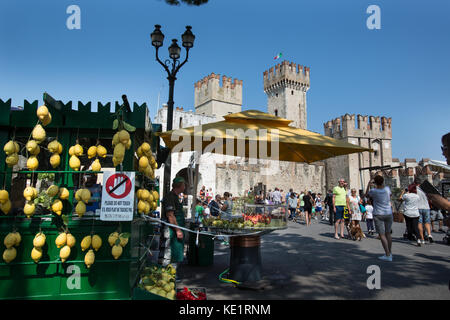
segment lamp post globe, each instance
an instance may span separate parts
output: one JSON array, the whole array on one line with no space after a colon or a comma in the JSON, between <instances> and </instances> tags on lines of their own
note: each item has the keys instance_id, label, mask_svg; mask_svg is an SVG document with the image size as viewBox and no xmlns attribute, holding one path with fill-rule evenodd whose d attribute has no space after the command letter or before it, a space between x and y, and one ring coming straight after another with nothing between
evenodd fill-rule
<instances>
[{"instance_id":1,"label":"lamp post globe","mask_svg":"<svg viewBox=\"0 0 450 320\"><path fill-rule=\"evenodd\" d=\"M160 28L162 27L159 25L155 25L155 29L151 35L152 45L157 48L161 47L163 45L164 35L161 31Z\"/></svg>"}]
</instances>

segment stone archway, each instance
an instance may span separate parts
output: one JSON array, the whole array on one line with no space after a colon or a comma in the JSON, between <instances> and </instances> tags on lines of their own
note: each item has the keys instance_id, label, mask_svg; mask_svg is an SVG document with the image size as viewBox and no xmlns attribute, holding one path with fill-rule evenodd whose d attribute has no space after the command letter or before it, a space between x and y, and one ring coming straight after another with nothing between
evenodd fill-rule
<instances>
[{"instance_id":1,"label":"stone archway","mask_svg":"<svg viewBox=\"0 0 450 320\"><path fill-rule=\"evenodd\" d=\"M194 189L193 180L190 185L189 180L189 171L193 172L192 173L192 177L193 177L195 181L195 170L192 168L185 167L177 172L176 176L180 176L184 178L186 182L186 188L184 194L189 195L193 195L194 191ZM198 180L200 183L201 179L201 174L199 171L199 175Z\"/></svg>"}]
</instances>

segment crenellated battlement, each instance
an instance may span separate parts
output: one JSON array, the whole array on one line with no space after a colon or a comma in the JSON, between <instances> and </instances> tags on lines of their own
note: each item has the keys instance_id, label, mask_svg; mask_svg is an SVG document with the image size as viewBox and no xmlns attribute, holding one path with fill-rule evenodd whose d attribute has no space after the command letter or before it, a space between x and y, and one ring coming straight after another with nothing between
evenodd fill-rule
<instances>
[{"instance_id":1,"label":"crenellated battlement","mask_svg":"<svg viewBox=\"0 0 450 320\"><path fill-rule=\"evenodd\" d=\"M345 115L331 120L324 123L324 127L325 135L327 136L339 138L350 137L392 139L392 118L387 118L387 117L360 115L359 113L355 118L355 114L345 114Z\"/></svg>"},{"instance_id":2,"label":"crenellated battlement","mask_svg":"<svg viewBox=\"0 0 450 320\"><path fill-rule=\"evenodd\" d=\"M242 96L243 80L233 79L224 75L221 78L220 74L211 73L211 74L198 81L194 84L195 90L195 109L212 100L238 105L242 105ZM220 84L220 79L222 80Z\"/></svg>"},{"instance_id":3,"label":"crenellated battlement","mask_svg":"<svg viewBox=\"0 0 450 320\"><path fill-rule=\"evenodd\" d=\"M281 63L263 72L264 92L269 93L275 90L280 86L289 87L293 89L299 89L303 91L307 91L310 86L310 68L290 62L285 60Z\"/></svg>"}]
</instances>

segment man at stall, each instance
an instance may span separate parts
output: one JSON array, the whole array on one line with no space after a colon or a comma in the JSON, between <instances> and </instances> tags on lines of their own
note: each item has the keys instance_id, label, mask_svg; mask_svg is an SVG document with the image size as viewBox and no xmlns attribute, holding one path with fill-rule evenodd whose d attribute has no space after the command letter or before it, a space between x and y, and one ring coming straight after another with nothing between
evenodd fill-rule
<instances>
[{"instance_id":1,"label":"man at stall","mask_svg":"<svg viewBox=\"0 0 450 320\"><path fill-rule=\"evenodd\" d=\"M176 268L178 263L182 262L184 258L184 235L183 231L175 226L185 227L185 217L183 207L178 198L180 193L184 192L186 185L185 180L181 177L175 177L172 185L172 189L166 197L162 201L162 220L174 226L163 225L163 229L161 233L159 263L163 266L170 264Z\"/></svg>"}]
</instances>

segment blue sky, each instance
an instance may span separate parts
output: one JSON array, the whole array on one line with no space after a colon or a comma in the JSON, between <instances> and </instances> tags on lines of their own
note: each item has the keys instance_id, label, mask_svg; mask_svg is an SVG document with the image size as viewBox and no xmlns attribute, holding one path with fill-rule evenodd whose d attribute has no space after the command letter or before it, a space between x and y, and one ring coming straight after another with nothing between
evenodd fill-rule
<instances>
[{"instance_id":1,"label":"blue sky","mask_svg":"<svg viewBox=\"0 0 450 320\"><path fill-rule=\"evenodd\" d=\"M1 0L0 5L0 99L13 99L13 105L22 105L24 99L41 101L44 90L62 101L114 102L125 92L130 100L148 104L152 120L157 110L158 92L162 103L167 102L168 88L166 76L162 68L155 60L149 36L156 24L161 24L166 38L161 52L167 57L167 48L172 38L180 39L186 25L192 25L196 40L188 62L179 72L175 87L175 105L191 109L194 103L194 83L212 72L244 80L243 109L258 109L266 112L267 98L263 91L262 72L275 65L274 56L282 51L284 59L311 67L311 88L307 94L308 114L308 129L323 134L323 123L346 113L393 117L393 157L420 159L424 157L443 160L440 150L440 137L450 129L450 2L446 0L414 1L392 0L388 1L330 0L303 1L297 0L212 0L200 7L170 6L161 0L130 1L66 0ZM369 30L366 26L368 5L378 5L381 9L381 30ZM81 30L67 30L67 7L74 4L81 8Z\"/></svg>"}]
</instances>

